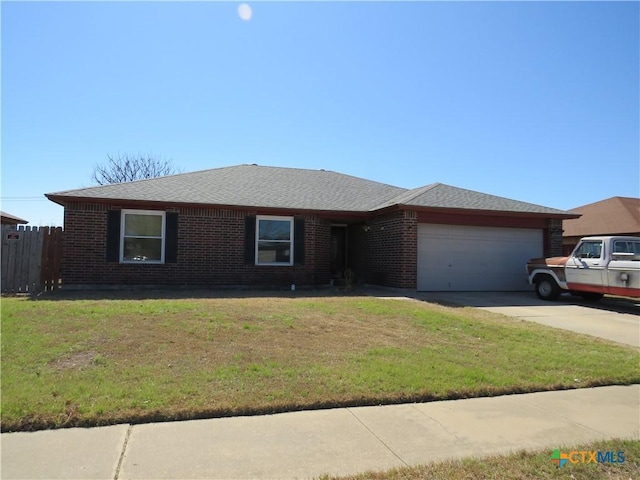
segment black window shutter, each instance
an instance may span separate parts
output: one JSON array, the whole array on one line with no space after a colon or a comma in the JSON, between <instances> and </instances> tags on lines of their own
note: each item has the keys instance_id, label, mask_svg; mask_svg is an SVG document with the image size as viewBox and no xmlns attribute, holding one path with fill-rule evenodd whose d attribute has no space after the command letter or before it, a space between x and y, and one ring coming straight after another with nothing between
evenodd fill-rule
<instances>
[{"instance_id":1,"label":"black window shutter","mask_svg":"<svg viewBox=\"0 0 640 480\"><path fill-rule=\"evenodd\" d=\"M245 219L245 231L244 254L244 259L246 264L255 264L255 253L256 231L256 216L246 216Z\"/></svg>"},{"instance_id":2,"label":"black window shutter","mask_svg":"<svg viewBox=\"0 0 640 480\"><path fill-rule=\"evenodd\" d=\"M301 265L305 263L305 221L303 217L296 217L294 220L294 264Z\"/></svg>"},{"instance_id":3,"label":"black window shutter","mask_svg":"<svg viewBox=\"0 0 640 480\"><path fill-rule=\"evenodd\" d=\"M177 263L177 254L178 232L178 212L166 212L166 227L165 250L165 263Z\"/></svg>"},{"instance_id":4,"label":"black window shutter","mask_svg":"<svg viewBox=\"0 0 640 480\"><path fill-rule=\"evenodd\" d=\"M121 217L121 210L109 210L107 213L107 229L106 252L106 258L107 262L120 262L120 239Z\"/></svg>"}]
</instances>

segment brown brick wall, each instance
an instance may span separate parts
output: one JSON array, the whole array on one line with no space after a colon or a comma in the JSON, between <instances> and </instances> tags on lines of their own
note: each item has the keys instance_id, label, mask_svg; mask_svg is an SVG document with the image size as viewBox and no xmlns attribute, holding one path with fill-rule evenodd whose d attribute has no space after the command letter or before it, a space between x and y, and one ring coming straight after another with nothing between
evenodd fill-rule
<instances>
[{"instance_id":1,"label":"brown brick wall","mask_svg":"<svg viewBox=\"0 0 640 480\"><path fill-rule=\"evenodd\" d=\"M547 227L544 231L545 237L544 241L545 249L545 257L554 256L562 256L563 252L562 219L549 219L547 222Z\"/></svg>"},{"instance_id":2,"label":"brown brick wall","mask_svg":"<svg viewBox=\"0 0 640 480\"><path fill-rule=\"evenodd\" d=\"M417 216L415 211L400 211L388 215L377 217L368 223L365 237L366 253L366 283L401 288L416 288L417 276L416 264L417 260Z\"/></svg>"},{"instance_id":3,"label":"brown brick wall","mask_svg":"<svg viewBox=\"0 0 640 480\"><path fill-rule=\"evenodd\" d=\"M245 217L258 212L210 208L176 208L170 210L178 212L178 240L177 263L157 264L123 264L106 261L107 210L127 208L122 205L107 205L72 203L65 207L65 229L63 247L63 282L67 285L246 285L286 287L293 283L297 285L327 285L330 280L331 221L314 214L305 214L305 261L303 265L287 266L258 266L245 263L244 250ZM350 255L359 275L366 283L401 288L416 288L417 236L418 215L412 211L399 211L373 218L365 223L354 224L352 230L357 227L357 238L350 246ZM545 255L562 255L562 224L560 220L548 220L545 230Z\"/></svg>"},{"instance_id":4,"label":"brown brick wall","mask_svg":"<svg viewBox=\"0 0 640 480\"><path fill-rule=\"evenodd\" d=\"M65 238L63 250L63 282L67 285L259 285L278 287L286 287L293 283L304 285L329 284L329 252L330 223L314 215L305 215L305 261L303 265L287 266L259 266L244 263L244 239L245 217L256 212L200 208L176 208L170 210L178 212L178 241L177 264L123 264L106 261L107 210L123 207L92 204L74 203L65 207Z\"/></svg>"},{"instance_id":5,"label":"brown brick wall","mask_svg":"<svg viewBox=\"0 0 640 480\"><path fill-rule=\"evenodd\" d=\"M320 285L325 285L330 282L331 270L330 262L331 256L331 222L326 219L316 219L316 222L306 222L306 255L312 255L314 259L313 278L313 284Z\"/></svg>"}]
</instances>

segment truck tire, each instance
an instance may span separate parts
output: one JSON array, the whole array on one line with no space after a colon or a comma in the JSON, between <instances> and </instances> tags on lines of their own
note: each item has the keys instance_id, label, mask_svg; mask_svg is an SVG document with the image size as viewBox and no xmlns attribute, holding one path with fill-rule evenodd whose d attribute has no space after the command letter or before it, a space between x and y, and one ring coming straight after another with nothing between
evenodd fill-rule
<instances>
[{"instance_id":1,"label":"truck tire","mask_svg":"<svg viewBox=\"0 0 640 480\"><path fill-rule=\"evenodd\" d=\"M600 293L592 292L581 292L580 295L584 300L591 301L598 301L603 298L604 295Z\"/></svg>"},{"instance_id":2,"label":"truck tire","mask_svg":"<svg viewBox=\"0 0 640 480\"><path fill-rule=\"evenodd\" d=\"M538 275L535 280L535 289L537 297L542 300L551 301L556 300L559 296L561 292L560 288L552 277L548 275Z\"/></svg>"}]
</instances>

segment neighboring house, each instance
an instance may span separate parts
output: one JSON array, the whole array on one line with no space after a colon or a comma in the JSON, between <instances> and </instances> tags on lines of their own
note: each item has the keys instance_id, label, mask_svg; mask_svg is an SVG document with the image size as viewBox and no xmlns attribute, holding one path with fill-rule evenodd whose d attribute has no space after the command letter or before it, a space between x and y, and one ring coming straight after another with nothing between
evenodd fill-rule
<instances>
[{"instance_id":1,"label":"neighboring house","mask_svg":"<svg viewBox=\"0 0 640 480\"><path fill-rule=\"evenodd\" d=\"M18 217L12 215L2 211L0 211L0 223L3 225L11 225L26 224L29 222L28 221Z\"/></svg>"},{"instance_id":2,"label":"neighboring house","mask_svg":"<svg viewBox=\"0 0 640 480\"><path fill-rule=\"evenodd\" d=\"M614 197L580 207L570 210L580 214L580 218L566 220L563 225L563 255L569 255L582 237L597 235L627 235L640 236L640 198L624 197Z\"/></svg>"},{"instance_id":3,"label":"neighboring house","mask_svg":"<svg viewBox=\"0 0 640 480\"><path fill-rule=\"evenodd\" d=\"M562 220L578 216L568 212L471 191L437 183L410 190L329 171L242 165L119 184L107 185L47 194L48 198L64 207L65 238L63 260L63 283L68 287L119 285L252 285L256 286L325 285L344 278L345 270L350 269L361 283L429 291L500 290L528 290L524 265L529 258L562 253Z\"/></svg>"}]
</instances>

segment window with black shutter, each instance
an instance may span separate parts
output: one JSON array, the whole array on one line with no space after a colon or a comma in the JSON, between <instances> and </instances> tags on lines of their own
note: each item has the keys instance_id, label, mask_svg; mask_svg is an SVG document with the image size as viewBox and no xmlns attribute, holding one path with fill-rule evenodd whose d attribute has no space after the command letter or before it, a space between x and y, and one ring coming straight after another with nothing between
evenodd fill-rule
<instances>
[{"instance_id":1,"label":"window with black shutter","mask_svg":"<svg viewBox=\"0 0 640 480\"><path fill-rule=\"evenodd\" d=\"M174 212L151 211L145 210L113 210L108 212L107 225L107 261L125 263L177 263L177 242L178 214Z\"/></svg>"}]
</instances>

